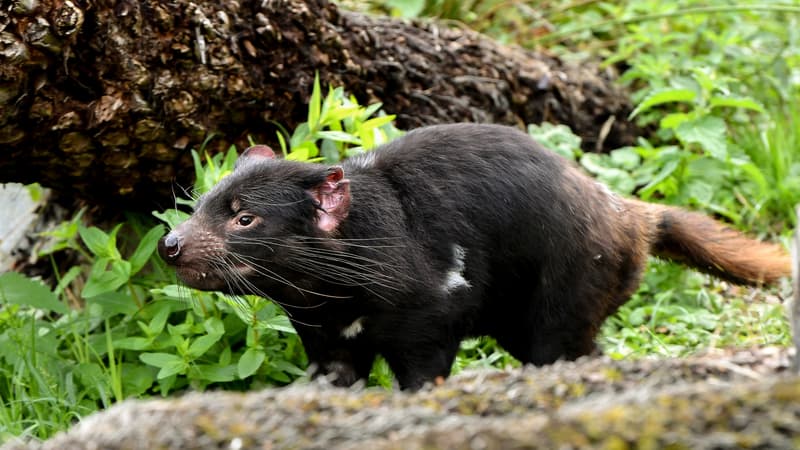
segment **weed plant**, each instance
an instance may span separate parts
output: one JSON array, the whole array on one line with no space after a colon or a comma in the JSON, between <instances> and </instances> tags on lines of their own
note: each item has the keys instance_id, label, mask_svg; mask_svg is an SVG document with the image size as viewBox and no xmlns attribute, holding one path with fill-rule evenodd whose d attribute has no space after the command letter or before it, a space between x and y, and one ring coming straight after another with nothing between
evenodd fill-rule
<instances>
[{"instance_id":1,"label":"weed plant","mask_svg":"<svg viewBox=\"0 0 800 450\"><path fill-rule=\"evenodd\" d=\"M405 16L436 16L465 23L504 41L549 48L567 58L588 54L601 55L609 65L620 67L637 104L633 118L657 131L633 146L602 155L581 152L577 138L566 127L543 124L529 127L529 133L623 194L702 210L765 237L785 237L795 220L791 209L800 199L798 72L800 50L796 7L773 4L644 0L640 2L529 2L513 1L381 0L370 5ZM65 269L57 267L58 283L53 287L15 273L0 274L0 442L14 436L46 438L93 412L126 398L168 394L187 389L246 389L285 384L304 376L306 361L301 344L285 315L272 302L256 297L231 297L183 288L154 253L157 238L187 215L177 209L154 213L158 220L134 216L107 231L85 225L81 212L47 235L52 245L40 255L47 259L60 250L81 253L82 263ZM789 333L780 299L774 293L736 289L672 264L654 261L648 269L641 289L603 328L600 344L610 356L684 355L704 348L788 343ZM377 104L364 107L340 88L330 89L324 97L318 80L309 101L308 120L291 132L282 128L277 138L286 159L333 162L370 149L401 134ZM516 365L515 361L489 338L466 339L453 369ZM195 193L199 195L231 171L237 149L211 156L201 150L194 155L196 171ZM391 373L384 361L377 360L369 383L391 387ZM193 199L176 199L180 208L190 208Z\"/></svg>"}]
</instances>

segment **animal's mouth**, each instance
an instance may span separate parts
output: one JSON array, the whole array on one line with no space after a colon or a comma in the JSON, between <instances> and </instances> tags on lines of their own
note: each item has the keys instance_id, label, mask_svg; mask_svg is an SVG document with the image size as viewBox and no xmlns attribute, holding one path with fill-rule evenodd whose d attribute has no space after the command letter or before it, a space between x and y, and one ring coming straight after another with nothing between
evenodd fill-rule
<instances>
[{"instance_id":1,"label":"animal's mouth","mask_svg":"<svg viewBox=\"0 0 800 450\"><path fill-rule=\"evenodd\" d=\"M213 291L211 290L227 291L231 288L226 280L226 277L220 272L208 267L200 267L188 265L177 265L176 270L179 279L188 286L195 289ZM240 277L248 274L253 270L252 267L246 264L233 264L228 268L231 272L231 277Z\"/></svg>"},{"instance_id":2,"label":"animal's mouth","mask_svg":"<svg viewBox=\"0 0 800 450\"><path fill-rule=\"evenodd\" d=\"M226 283L223 277L219 274L206 268L200 269L188 266L179 266L175 268L179 279L188 286L196 289L205 290L221 290L226 287Z\"/></svg>"}]
</instances>

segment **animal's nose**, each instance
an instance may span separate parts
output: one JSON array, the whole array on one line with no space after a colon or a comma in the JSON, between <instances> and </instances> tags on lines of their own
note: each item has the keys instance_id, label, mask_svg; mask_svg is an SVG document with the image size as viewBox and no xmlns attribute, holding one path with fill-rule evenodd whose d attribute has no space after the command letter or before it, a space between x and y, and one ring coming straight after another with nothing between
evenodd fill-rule
<instances>
[{"instance_id":1,"label":"animal's nose","mask_svg":"<svg viewBox=\"0 0 800 450\"><path fill-rule=\"evenodd\" d=\"M182 237L181 235L173 230L165 236L159 241L158 248L159 255L167 262L173 262L177 260L181 253Z\"/></svg>"}]
</instances>

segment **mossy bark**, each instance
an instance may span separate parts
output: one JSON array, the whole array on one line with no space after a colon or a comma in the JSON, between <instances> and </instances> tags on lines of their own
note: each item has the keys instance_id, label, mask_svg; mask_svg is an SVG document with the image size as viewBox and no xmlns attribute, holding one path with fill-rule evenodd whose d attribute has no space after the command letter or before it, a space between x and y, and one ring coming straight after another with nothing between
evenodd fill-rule
<instances>
[{"instance_id":1,"label":"mossy bark","mask_svg":"<svg viewBox=\"0 0 800 450\"><path fill-rule=\"evenodd\" d=\"M612 148L633 141L636 129L627 119L631 107L625 94L612 83L613 73L590 64L567 64L554 57L501 45L470 31L450 28L434 22L413 23L341 11L325 0L121 1L37 0L26 2L5 2L0 10L0 181L40 182L65 194L115 207L170 207L175 180L185 187L192 174L189 148L196 148L213 132L212 150L247 142L247 138L274 144L277 122L290 128L303 120L315 72L319 72L324 83L345 87L363 102L383 101L386 112L397 114L399 127L408 128L439 122L465 121L496 122L517 125L546 121L567 124L583 137L586 149Z\"/></svg>"},{"instance_id":2,"label":"mossy bark","mask_svg":"<svg viewBox=\"0 0 800 450\"><path fill-rule=\"evenodd\" d=\"M789 375L787 351L768 347L759 350L684 359L613 362L606 359L585 359L572 363L559 362L550 367L517 369L504 372L475 371L449 379L444 384L414 393L390 392L380 389L338 389L316 383L250 393L195 393L178 398L138 402L129 401L87 419L68 432L43 443L11 444L2 450L35 450L181 448L208 449L256 448L369 449L587 449L655 449L800 448L800 377Z\"/></svg>"}]
</instances>

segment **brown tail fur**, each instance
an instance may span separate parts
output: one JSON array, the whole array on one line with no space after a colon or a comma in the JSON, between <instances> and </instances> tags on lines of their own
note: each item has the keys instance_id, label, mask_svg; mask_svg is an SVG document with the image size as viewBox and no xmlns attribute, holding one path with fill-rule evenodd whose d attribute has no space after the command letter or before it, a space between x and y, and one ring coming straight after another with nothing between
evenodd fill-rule
<instances>
[{"instance_id":1,"label":"brown tail fur","mask_svg":"<svg viewBox=\"0 0 800 450\"><path fill-rule=\"evenodd\" d=\"M652 254L686 264L699 270L735 283L752 285L771 284L791 273L791 260L787 252L779 245L757 241L742 234L704 215L669 206L645 203L636 201L637 207L643 209L650 223L648 228L651 233L650 250Z\"/></svg>"}]
</instances>

